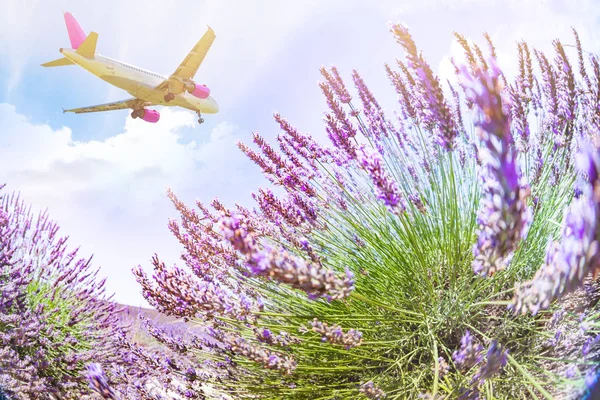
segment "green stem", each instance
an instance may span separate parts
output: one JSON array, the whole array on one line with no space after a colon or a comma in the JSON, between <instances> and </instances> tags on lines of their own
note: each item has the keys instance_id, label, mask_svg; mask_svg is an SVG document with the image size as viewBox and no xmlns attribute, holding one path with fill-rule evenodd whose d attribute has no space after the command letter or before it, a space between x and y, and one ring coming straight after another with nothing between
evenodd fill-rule
<instances>
[{"instance_id":1,"label":"green stem","mask_svg":"<svg viewBox=\"0 0 600 400\"><path fill-rule=\"evenodd\" d=\"M552 400L553 398L528 372L508 353L508 359L511 364L521 372L524 377L548 400Z\"/></svg>"},{"instance_id":2,"label":"green stem","mask_svg":"<svg viewBox=\"0 0 600 400\"><path fill-rule=\"evenodd\" d=\"M473 303L472 306L485 305L509 305L513 303L512 301L508 300L503 301L499 300L500 301L485 301Z\"/></svg>"},{"instance_id":3,"label":"green stem","mask_svg":"<svg viewBox=\"0 0 600 400\"><path fill-rule=\"evenodd\" d=\"M438 357L439 359L437 343L433 334L430 330L429 332L431 337L432 337L434 349L434 360L435 364L434 375L434 382L433 389L432 398L435 398L437 394L439 382L439 369L440 367Z\"/></svg>"},{"instance_id":4,"label":"green stem","mask_svg":"<svg viewBox=\"0 0 600 400\"><path fill-rule=\"evenodd\" d=\"M349 297L362 301L369 304L375 305L388 310L415 316L423 317L423 315L419 313L406 310L398 309L384 304L374 300L372 300L362 295L355 292L352 292Z\"/></svg>"}]
</instances>

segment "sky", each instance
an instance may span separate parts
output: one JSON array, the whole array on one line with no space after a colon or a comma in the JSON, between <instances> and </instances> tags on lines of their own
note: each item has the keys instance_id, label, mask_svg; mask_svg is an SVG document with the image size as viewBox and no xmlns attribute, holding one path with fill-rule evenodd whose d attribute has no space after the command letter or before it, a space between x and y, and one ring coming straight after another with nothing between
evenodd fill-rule
<instances>
[{"instance_id":1,"label":"sky","mask_svg":"<svg viewBox=\"0 0 600 400\"><path fill-rule=\"evenodd\" d=\"M349 85L352 68L358 70L389 116L397 107L397 97L385 74L384 65L404 56L388 29L389 21L407 24L418 46L441 79L452 78L451 56L461 60L461 51L451 32L456 31L482 45L485 30L496 44L500 66L514 72L517 40L524 40L534 47L551 53L553 39L558 38L565 44L574 44L571 27L577 28L585 51L600 53L600 3L593 0L488 0L381 0L374 2L352 0L256 1L150 0L106 1L60 0L3 0L0 16L0 183L6 183L5 193L16 191L36 210L47 209L73 247L80 246L80 257L91 256L107 280L107 289L122 304L148 306L130 270L138 264L151 273L151 256L156 253L168 264L180 263L181 247L166 227L169 219L179 217L165 194L168 186L190 207L196 199L209 203L216 196L228 207L236 202L253 207L251 193L269 183L235 145L236 140L251 144L253 130L273 141L279 129L271 114L279 112L300 130L326 142L322 118L327 106L318 88L319 66L337 66ZM98 53L165 75L170 75L210 25L217 36L194 80L208 85L221 110L218 114L205 116L205 123L198 126L194 112L168 107L157 107L162 116L157 125L131 119L128 110L79 115L62 113L62 109L88 106L131 97L125 92L110 85L77 66L42 68L40 64L60 57L59 48L70 46L62 12L71 11L86 32L98 32Z\"/></svg>"}]
</instances>

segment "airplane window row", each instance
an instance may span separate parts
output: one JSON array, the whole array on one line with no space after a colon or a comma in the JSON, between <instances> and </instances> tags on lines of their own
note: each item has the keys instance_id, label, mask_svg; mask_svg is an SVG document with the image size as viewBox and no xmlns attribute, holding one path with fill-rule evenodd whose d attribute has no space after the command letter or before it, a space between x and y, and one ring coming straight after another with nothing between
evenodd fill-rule
<instances>
[{"instance_id":1,"label":"airplane window row","mask_svg":"<svg viewBox=\"0 0 600 400\"><path fill-rule=\"evenodd\" d=\"M140 72L157 77L157 78L164 79L163 77L157 74L152 73L148 72L142 70L131 66L126 64L120 64L126 67L137 71Z\"/></svg>"}]
</instances>

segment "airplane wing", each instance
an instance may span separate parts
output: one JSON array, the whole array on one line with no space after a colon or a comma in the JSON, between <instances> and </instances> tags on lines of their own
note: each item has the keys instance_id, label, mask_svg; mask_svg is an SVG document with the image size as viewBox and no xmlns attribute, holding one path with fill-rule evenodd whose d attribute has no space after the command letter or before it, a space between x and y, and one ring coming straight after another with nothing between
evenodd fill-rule
<instances>
[{"instance_id":1,"label":"airplane wing","mask_svg":"<svg viewBox=\"0 0 600 400\"><path fill-rule=\"evenodd\" d=\"M84 113L117 110L125 109L130 108L134 109L151 105L152 103L141 100L134 98L129 99L115 102L92 106L73 109L65 110L63 108L63 112Z\"/></svg>"},{"instance_id":2,"label":"airplane wing","mask_svg":"<svg viewBox=\"0 0 600 400\"><path fill-rule=\"evenodd\" d=\"M212 28L208 27L207 31L190 52L169 79L162 82L157 88L160 89L166 89L169 84L177 86L181 85L181 91L183 87L182 81L193 78L204 59L216 36Z\"/></svg>"}]
</instances>

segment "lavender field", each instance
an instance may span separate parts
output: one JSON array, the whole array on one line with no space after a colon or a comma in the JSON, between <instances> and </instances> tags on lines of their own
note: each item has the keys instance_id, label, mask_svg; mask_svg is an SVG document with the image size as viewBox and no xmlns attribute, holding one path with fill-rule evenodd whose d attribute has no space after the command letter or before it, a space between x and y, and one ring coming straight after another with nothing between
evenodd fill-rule
<instances>
[{"instance_id":1,"label":"lavender field","mask_svg":"<svg viewBox=\"0 0 600 400\"><path fill-rule=\"evenodd\" d=\"M164 222L181 246L181 262L171 266L157 253L151 259L152 273L140 265L122 273L135 275L136 288L153 308L142 309L117 303L104 287L105 280L91 259L83 258L46 213L36 214L8 184L0 192L0 399L42 399L564 399L599 399L600 312L598 308L600 263L600 58L581 43L577 31L552 41L553 53L545 53L521 41L513 48L518 65L502 66L490 35L472 38L454 34L467 62L454 61L455 81L439 79L405 24L390 23L389 38L399 49L382 68L398 102L382 105L366 79L350 65L322 67L318 87L327 103L322 128L328 139L327 146L294 127L294 122L275 112L276 141L254 133L251 141L238 141L239 156L250 159L267 180L253 192L254 206L227 206L218 200L187 205L173 189L166 192L180 218Z\"/></svg>"}]
</instances>

